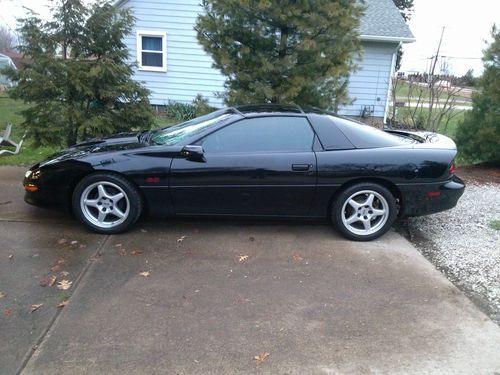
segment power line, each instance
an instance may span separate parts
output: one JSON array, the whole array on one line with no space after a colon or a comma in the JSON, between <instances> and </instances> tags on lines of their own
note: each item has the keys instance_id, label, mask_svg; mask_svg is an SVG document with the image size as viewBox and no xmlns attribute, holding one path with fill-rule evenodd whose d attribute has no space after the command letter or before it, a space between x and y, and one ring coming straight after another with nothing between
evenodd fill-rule
<instances>
[{"instance_id":1,"label":"power line","mask_svg":"<svg viewBox=\"0 0 500 375\"><path fill-rule=\"evenodd\" d=\"M452 56L442 55L439 57L450 59L465 59L476 60L480 60L483 58L481 57L468 57Z\"/></svg>"}]
</instances>

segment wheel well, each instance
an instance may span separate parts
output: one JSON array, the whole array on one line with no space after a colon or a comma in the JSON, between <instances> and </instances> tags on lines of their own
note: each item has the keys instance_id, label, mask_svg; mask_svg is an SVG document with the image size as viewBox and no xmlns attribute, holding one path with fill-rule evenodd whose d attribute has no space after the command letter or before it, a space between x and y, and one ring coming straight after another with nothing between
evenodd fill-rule
<instances>
[{"instance_id":1,"label":"wheel well","mask_svg":"<svg viewBox=\"0 0 500 375\"><path fill-rule=\"evenodd\" d=\"M399 212L402 212L401 208L402 206L402 196L401 192L397 186L393 183L387 180L379 178L358 178L349 181L340 186L331 197L328 207L327 216L330 220L331 214L332 206L335 201L340 194L342 192L349 187L359 183L375 183L383 186L389 190L396 200Z\"/></svg>"},{"instance_id":2,"label":"wheel well","mask_svg":"<svg viewBox=\"0 0 500 375\"><path fill-rule=\"evenodd\" d=\"M141 197L143 205L143 210L146 211L148 210L147 202L144 195L142 191L136 183L125 175L114 171L106 170L93 170L95 171L90 171L82 173L74 177L69 186L68 195L67 199L69 203L68 206L71 212L72 210L72 201L73 193L77 185L86 177L95 174L99 174L103 173L116 175L121 177L125 179L134 186L136 187Z\"/></svg>"}]
</instances>

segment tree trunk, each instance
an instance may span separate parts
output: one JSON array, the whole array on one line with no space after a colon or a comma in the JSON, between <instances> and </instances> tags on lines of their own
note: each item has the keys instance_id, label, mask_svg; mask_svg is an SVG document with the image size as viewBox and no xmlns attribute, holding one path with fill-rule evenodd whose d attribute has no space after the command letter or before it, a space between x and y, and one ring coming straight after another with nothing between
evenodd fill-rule
<instances>
[{"instance_id":1,"label":"tree trunk","mask_svg":"<svg viewBox=\"0 0 500 375\"><path fill-rule=\"evenodd\" d=\"M77 142L77 130L76 128L74 129L70 129L67 136L67 146L69 147L76 144Z\"/></svg>"}]
</instances>

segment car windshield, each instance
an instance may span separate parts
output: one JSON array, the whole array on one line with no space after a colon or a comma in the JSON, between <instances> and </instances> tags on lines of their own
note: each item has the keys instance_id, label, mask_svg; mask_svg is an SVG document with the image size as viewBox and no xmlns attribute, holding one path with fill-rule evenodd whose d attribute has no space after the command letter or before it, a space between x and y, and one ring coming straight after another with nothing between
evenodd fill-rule
<instances>
[{"instance_id":1,"label":"car windshield","mask_svg":"<svg viewBox=\"0 0 500 375\"><path fill-rule=\"evenodd\" d=\"M215 126L235 115L234 113L227 109L216 111L209 114L166 128L154 132L151 138L151 143L157 145L174 145L185 139L196 135L203 132L211 127Z\"/></svg>"}]
</instances>

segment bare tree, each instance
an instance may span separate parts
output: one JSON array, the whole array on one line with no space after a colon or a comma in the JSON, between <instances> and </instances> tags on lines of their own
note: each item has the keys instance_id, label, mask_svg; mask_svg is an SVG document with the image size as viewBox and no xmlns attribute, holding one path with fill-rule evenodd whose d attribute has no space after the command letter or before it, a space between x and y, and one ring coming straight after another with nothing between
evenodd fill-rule
<instances>
[{"instance_id":1,"label":"bare tree","mask_svg":"<svg viewBox=\"0 0 500 375\"><path fill-rule=\"evenodd\" d=\"M16 38L15 36L7 27L0 25L0 51L8 49L14 49L16 42Z\"/></svg>"},{"instance_id":2,"label":"bare tree","mask_svg":"<svg viewBox=\"0 0 500 375\"><path fill-rule=\"evenodd\" d=\"M460 93L463 88L450 85L442 84L434 78L427 84L411 79L403 81L395 77L393 83L392 102L393 100L392 117L389 122L394 126L425 130L435 132L440 131L446 133L451 120L463 112L457 108L460 104ZM396 107L396 103L405 103L403 108ZM400 87L401 97L397 97L396 91Z\"/></svg>"}]
</instances>

